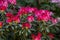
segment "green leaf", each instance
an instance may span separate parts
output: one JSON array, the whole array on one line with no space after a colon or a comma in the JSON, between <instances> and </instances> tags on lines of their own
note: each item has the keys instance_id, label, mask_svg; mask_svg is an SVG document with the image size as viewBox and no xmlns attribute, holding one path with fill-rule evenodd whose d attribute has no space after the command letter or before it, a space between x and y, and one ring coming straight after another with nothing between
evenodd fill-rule
<instances>
[{"instance_id":1,"label":"green leaf","mask_svg":"<svg viewBox=\"0 0 60 40\"><path fill-rule=\"evenodd\" d=\"M47 26L46 31L49 33L50 32L49 28Z\"/></svg>"}]
</instances>

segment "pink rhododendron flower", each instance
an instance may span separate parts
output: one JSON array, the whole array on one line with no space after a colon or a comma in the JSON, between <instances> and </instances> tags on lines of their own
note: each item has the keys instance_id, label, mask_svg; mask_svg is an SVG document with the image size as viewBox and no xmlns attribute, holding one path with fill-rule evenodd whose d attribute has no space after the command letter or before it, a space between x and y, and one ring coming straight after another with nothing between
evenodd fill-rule
<instances>
[{"instance_id":1,"label":"pink rhododendron flower","mask_svg":"<svg viewBox=\"0 0 60 40\"><path fill-rule=\"evenodd\" d=\"M41 16L40 12L37 10L36 12L35 10L35 15L36 17Z\"/></svg>"},{"instance_id":2,"label":"pink rhododendron flower","mask_svg":"<svg viewBox=\"0 0 60 40\"><path fill-rule=\"evenodd\" d=\"M40 33L39 33L36 35L32 34L31 36L33 40L41 40L41 38L42 34Z\"/></svg>"},{"instance_id":3,"label":"pink rhododendron flower","mask_svg":"<svg viewBox=\"0 0 60 40\"><path fill-rule=\"evenodd\" d=\"M4 5L7 9L8 5L8 2L6 0L3 4L3 7Z\"/></svg>"},{"instance_id":4,"label":"pink rhododendron flower","mask_svg":"<svg viewBox=\"0 0 60 40\"><path fill-rule=\"evenodd\" d=\"M8 18L10 19L6 19L6 23L12 23L13 22L12 18Z\"/></svg>"},{"instance_id":5,"label":"pink rhododendron flower","mask_svg":"<svg viewBox=\"0 0 60 40\"><path fill-rule=\"evenodd\" d=\"M42 21L47 21L51 18L49 17L53 14L49 11L47 10L40 10L35 12L35 16L37 17L37 20Z\"/></svg>"},{"instance_id":6,"label":"pink rhododendron flower","mask_svg":"<svg viewBox=\"0 0 60 40\"><path fill-rule=\"evenodd\" d=\"M46 14L47 16L51 16L53 14L48 10L39 10L40 14L42 15Z\"/></svg>"},{"instance_id":7,"label":"pink rhododendron flower","mask_svg":"<svg viewBox=\"0 0 60 40\"><path fill-rule=\"evenodd\" d=\"M22 28L31 28L31 25L30 24L26 22L27 23L23 23L22 26Z\"/></svg>"},{"instance_id":8,"label":"pink rhododendron flower","mask_svg":"<svg viewBox=\"0 0 60 40\"><path fill-rule=\"evenodd\" d=\"M5 14L7 18L13 18L14 15L11 13L9 12Z\"/></svg>"},{"instance_id":9,"label":"pink rhododendron flower","mask_svg":"<svg viewBox=\"0 0 60 40\"><path fill-rule=\"evenodd\" d=\"M16 5L16 0L8 0L9 3Z\"/></svg>"},{"instance_id":10,"label":"pink rhododendron flower","mask_svg":"<svg viewBox=\"0 0 60 40\"><path fill-rule=\"evenodd\" d=\"M6 7L5 6L1 6L0 9L1 10L6 10Z\"/></svg>"},{"instance_id":11,"label":"pink rhododendron flower","mask_svg":"<svg viewBox=\"0 0 60 40\"><path fill-rule=\"evenodd\" d=\"M28 12L25 7L21 7L18 12L18 16L19 14L20 16L28 13Z\"/></svg>"},{"instance_id":12,"label":"pink rhododendron flower","mask_svg":"<svg viewBox=\"0 0 60 40\"><path fill-rule=\"evenodd\" d=\"M36 11L38 9L34 7L35 8L30 7L26 7L26 10L31 13Z\"/></svg>"},{"instance_id":13,"label":"pink rhododendron flower","mask_svg":"<svg viewBox=\"0 0 60 40\"><path fill-rule=\"evenodd\" d=\"M34 21L34 17L32 16L28 16L27 18L28 22L30 22Z\"/></svg>"},{"instance_id":14,"label":"pink rhododendron flower","mask_svg":"<svg viewBox=\"0 0 60 40\"><path fill-rule=\"evenodd\" d=\"M51 18L49 16L45 14L46 15L42 15L41 18L41 20L46 21L47 21Z\"/></svg>"},{"instance_id":15,"label":"pink rhododendron flower","mask_svg":"<svg viewBox=\"0 0 60 40\"><path fill-rule=\"evenodd\" d=\"M18 16L14 16L13 19L14 22L19 23L20 23L20 18Z\"/></svg>"},{"instance_id":16,"label":"pink rhododendron flower","mask_svg":"<svg viewBox=\"0 0 60 40\"><path fill-rule=\"evenodd\" d=\"M0 6L2 6L3 2L4 1L0 0Z\"/></svg>"},{"instance_id":17,"label":"pink rhododendron flower","mask_svg":"<svg viewBox=\"0 0 60 40\"><path fill-rule=\"evenodd\" d=\"M8 6L8 4L7 0L0 0L0 10L6 10Z\"/></svg>"}]
</instances>

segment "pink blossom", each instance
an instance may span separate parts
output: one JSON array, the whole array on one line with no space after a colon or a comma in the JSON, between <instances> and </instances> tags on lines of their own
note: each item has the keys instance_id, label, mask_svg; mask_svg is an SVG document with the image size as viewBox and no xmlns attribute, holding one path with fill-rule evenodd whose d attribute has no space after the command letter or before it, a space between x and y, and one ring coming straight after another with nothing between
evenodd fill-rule
<instances>
[{"instance_id":1,"label":"pink blossom","mask_svg":"<svg viewBox=\"0 0 60 40\"><path fill-rule=\"evenodd\" d=\"M9 3L16 5L16 0L8 0Z\"/></svg>"},{"instance_id":2,"label":"pink blossom","mask_svg":"<svg viewBox=\"0 0 60 40\"><path fill-rule=\"evenodd\" d=\"M3 4L3 7L4 5L7 9L8 5L8 2L6 0Z\"/></svg>"},{"instance_id":3,"label":"pink blossom","mask_svg":"<svg viewBox=\"0 0 60 40\"><path fill-rule=\"evenodd\" d=\"M22 24L22 28L31 28L31 25L28 23L26 22Z\"/></svg>"},{"instance_id":4,"label":"pink blossom","mask_svg":"<svg viewBox=\"0 0 60 40\"><path fill-rule=\"evenodd\" d=\"M49 20L51 15L50 11L46 10L40 10L35 12L35 16L37 17L37 20L43 21L41 20L45 21L48 21Z\"/></svg>"},{"instance_id":5,"label":"pink blossom","mask_svg":"<svg viewBox=\"0 0 60 40\"><path fill-rule=\"evenodd\" d=\"M12 18L14 22L20 23L20 18L17 16L15 16Z\"/></svg>"},{"instance_id":6,"label":"pink blossom","mask_svg":"<svg viewBox=\"0 0 60 40\"><path fill-rule=\"evenodd\" d=\"M46 21L48 21L50 18L50 16L49 16L45 14L46 15L42 15L41 18L41 20Z\"/></svg>"},{"instance_id":7,"label":"pink blossom","mask_svg":"<svg viewBox=\"0 0 60 40\"><path fill-rule=\"evenodd\" d=\"M3 2L4 1L0 0L0 6L2 6Z\"/></svg>"},{"instance_id":8,"label":"pink blossom","mask_svg":"<svg viewBox=\"0 0 60 40\"><path fill-rule=\"evenodd\" d=\"M6 7L5 6L1 6L0 9L1 10L6 10Z\"/></svg>"},{"instance_id":9,"label":"pink blossom","mask_svg":"<svg viewBox=\"0 0 60 40\"><path fill-rule=\"evenodd\" d=\"M34 17L32 16L28 16L27 18L28 22L30 22L34 21Z\"/></svg>"},{"instance_id":10,"label":"pink blossom","mask_svg":"<svg viewBox=\"0 0 60 40\"><path fill-rule=\"evenodd\" d=\"M31 36L33 40L41 40L41 38L42 34L40 33L39 33L36 35L32 34Z\"/></svg>"},{"instance_id":11,"label":"pink blossom","mask_svg":"<svg viewBox=\"0 0 60 40\"><path fill-rule=\"evenodd\" d=\"M5 14L7 18L13 18L14 15L11 13L9 12Z\"/></svg>"},{"instance_id":12,"label":"pink blossom","mask_svg":"<svg viewBox=\"0 0 60 40\"><path fill-rule=\"evenodd\" d=\"M19 14L20 16L26 14L28 14L28 12L25 7L21 7L18 12L18 16Z\"/></svg>"},{"instance_id":13,"label":"pink blossom","mask_svg":"<svg viewBox=\"0 0 60 40\"><path fill-rule=\"evenodd\" d=\"M35 15L36 17L41 16L40 12L39 11L35 11Z\"/></svg>"},{"instance_id":14,"label":"pink blossom","mask_svg":"<svg viewBox=\"0 0 60 40\"><path fill-rule=\"evenodd\" d=\"M6 10L8 6L8 4L7 0L0 0L0 10Z\"/></svg>"},{"instance_id":15,"label":"pink blossom","mask_svg":"<svg viewBox=\"0 0 60 40\"><path fill-rule=\"evenodd\" d=\"M30 7L26 7L26 10L31 13L36 11L38 9L34 7L35 8Z\"/></svg>"},{"instance_id":16,"label":"pink blossom","mask_svg":"<svg viewBox=\"0 0 60 40\"><path fill-rule=\"evenodd\" d=\"M12 18L8 18L10 19L6 19L6 23L10 23L13 22Z\"/></svg>"}]
</instances>

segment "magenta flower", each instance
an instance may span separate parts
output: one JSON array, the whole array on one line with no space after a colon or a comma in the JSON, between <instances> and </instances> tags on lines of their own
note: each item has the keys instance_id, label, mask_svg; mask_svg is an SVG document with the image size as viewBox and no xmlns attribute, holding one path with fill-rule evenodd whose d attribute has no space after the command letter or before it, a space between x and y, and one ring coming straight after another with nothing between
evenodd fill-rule
<instances>
[{"instance_id":1,"label":"magenta flower","mask_svg":"<svg viewBox=\"0 0 60 40\"><path fill-rule=\"evenodd\" d=\"M49 17L53 14L49 11L47 10L40 10L35 12L35 16L37 17L37 20L42 21L47 21L51 18Z\"/></svg>"},{"instance_id":2,"label":"magenta flower","mask_svg":"<svg viewBox=\"0 0 60 40\"><path fill-rule=\"evenodd\" d=\"M26 29L31 28L31 25L28 23L26 22L22 24L22 28L28 28Z\"/></svg>"},{"instance_id":3,"label":"magenta flower","mask_svg":"<svg viewBox=\"0 0 60 40\"><path fill-rule=\"evenodd\" d=\"M3 4L3 7L4 5L7 9L8 5L8 2L6 0Z\"/></svg>"},{"instance_id":4,"label":"magenta flower","mask_svg":"<svg viewBox=\"0 0 60 40\"><path fill-rule=\"evenodd\" d=\"M0 6L2 6L3 2L4 1L0 0Z\"/></svg>"},{"instance_id":5,"label":"magenta flower","mask_svg":"<svg viewBox=\"0 0 60 40\"><path fill-rule=\"evenodd\" d=\"M31 13L37 11L37 8L33 7L35 8L30 7L26 7L26 10Z\"/></svg>"},{"instance_id":6,"label":"magenta flower","mask_svg":"<svg viewBox=\"0 0 60 40\"><path fill-rule=\"evenodd\" d=\"M8 0L9 3L16 5L16 0Z\"/></svg>"},{"instance_id":7,"label":"magenta flower","mask_svg":"<svg viewBox=\"0 0 60 40\"><path fill-rule=\"evenodd\" d=\"M34 21L34 17L32 16L28 16L27 18L28 22L30 22Z\"/></svg>"},{"instance_id":8,"label":"magenta flower","mask_svg":"<svg viewBox=\"0 0 60 40\"><path fill-rule=\"evenodd\" d=\"M9 12L5 14L7 18L13 18L14 15L11 13Z\"/></svg>"},{"instance_id":9,"label":"magenta flower","mask_svg":"<svg viewBox=\"0 0 60 40\"><path fill-rule=\"evenodd\" d=\"M36 35L32 34L32 36L31 34L32 40L41 40L41 38L42 34L40 33L39 33Z\"/></svg>"},{"instance_id":10,"label":"magenta flower","mask_svg":"<svg viewBox=\"0 0 60 40\"><path fill-rule=\"evenodd\" d=\"M7 0L0 0L0 10L6 10L8 6L8 4Z\"/></svg>"},{"instance_id":11,"label":"magenta flower","mask_svg":"<svg viewBox=\"0 0 60 40\"><path fill-rule=\"evenodd\" d=\"M12 18L14 22L19 23L20 23L20 18L17 16L15 16Z\"/></svg>"},{"instance_id":12,"label":"magenta flower","mask_svg":"<svg viewBox=\"0 0 60 40\"><path fill-rule=\"evenodd\" d=\"M38 10L36 11L35 12L35 17L41 16L40 12Z\"/></svg>"},{"instance_id":13,"label":"magenta flower","mask_svg":"<svg viewBox=\"0 0 60 40\"><path fill-rule=\"evenodd\" d=\"M12 18L8 18L10 19L6 19L6 23L12 23L13 22Z\"/></svg>"},{"instance_id":14,"label":"magenta flower","mask_svg":"<svg viewBox=\"0 0 60 40\"><path fill-rule=\"evenodd\" d=\"M17 15L22 16L20 15L28 14L28 12L25 7L21 7L19 10Z\"/></svg>"}]
</instances>

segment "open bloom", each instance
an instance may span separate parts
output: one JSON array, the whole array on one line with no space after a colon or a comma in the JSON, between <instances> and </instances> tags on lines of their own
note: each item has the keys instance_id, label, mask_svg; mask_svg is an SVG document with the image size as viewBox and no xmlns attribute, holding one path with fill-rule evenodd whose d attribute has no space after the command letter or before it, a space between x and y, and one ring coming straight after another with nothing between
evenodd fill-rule
<instances>
[{"instance_id":1,"label":"open bloom","mask_svg":"<svg viewBox=\"0 0 60 40\"><path fill-rule=\"evenodd\" d=\"M50 19L51 15L52 15L50 11L46 10L40 10L35 12L35 17L36 15L37 20L42 21L48 21Z\"/></svg>"},{"instance_id":2,"label":"open bloom","mask_svg":"<svg viewBox=\"0 0 60 40\"><path fill-rule=\"evenodd\" d=\"M36 35L32 34L31 36L33 40L41 40L41 38L42 34L40 33L39 33Z\"/></svg>"},{"instance_id":3,"label":"open bloom","mask_svg":"<svg viewBox=\"0 0 60 40\"><path fill-rule=\"evenodd\" d=\"M12 18L15 23L20 23L20 18L17 16L15 16Z\"/></svg>"},{"instance_id":4,"label":"open bloom","mask_svg":"<svg viewBox=\"0 0 60 40\"><path fill-rule=\"evenodd\" d=\"M7 0L0 0L0 10L6 10L8 6L8 4Z\"/></svg>"},{"instance_id":5,"label":"open bloom","mask_svg":"<svg viewBox=\"0 0 60 40\"><path fill-rule=\"evenodd\" d=\"M2 28L3 24L4 23L0 21L0 28Z\"/></svg>"},{"instance_id":6,"label":"open bloom","mask_svg":"<svg viewBox=\"0 0 60 40\"><path fill-rule=\"evenodd\" d=\"M13 18L13 14L9 12L5 14L7 18Z\"/></svg>"},{"instance_id":7,"label":"open bloom","mask_svg":"<svg viewBox=\"0 0 60 40\"><path fill-rule=\"evenodd\" d=\"M30 22L34 21L34 17L32 16L28 16L27 18L28 22Z\"/></svg>"},{"instance_id":8,"label":"open bloom","mask_svg":"<svg viewBox=\"0 0 60 40\"><path fill-rule=\"evenodd\" d=\"M12 18L8 18L7 20L6 18L6 23L12 23L13 22Z\"/></svg>"},{"instance_id":9,"label":"open bloom","mask_svg":"<svg viewBox=\"0 0 60 40\"><path fill-rule=\"evenodd\" d=\"M27 28L25 29L31 28L31 25L28 23L26 22L22 24L22 28Z\"/></svg>"},{"instance_id":10,"label":"open bloom","mask_svg":"<svg viewBox=\"0 0 60 40\"><path fill-rule=\"evenodd\" d=\"M16 5L16 0L8 0L9 3Z\"/></svg>"},{"instance_id":11,"label":"open bloom","mask_svg":"<svg viewBox=\"0 0 60 40\"><path fill-rule=\"evenodd\" d=\"M31 13L37 11L37 8L33 7L35 8L30 7L26 7L26 10Z\"/></svg>"},{"instance_id":12,"label":"open bloom","mask_svg":"<svg viewBox=\"0 0 60 40\"><path fill-rule=\"evenodd\" d=\"M19 10L18 14L21 15L27 14L28 12L25 7L21 7Z\"/></svg>"}]
</instances>

